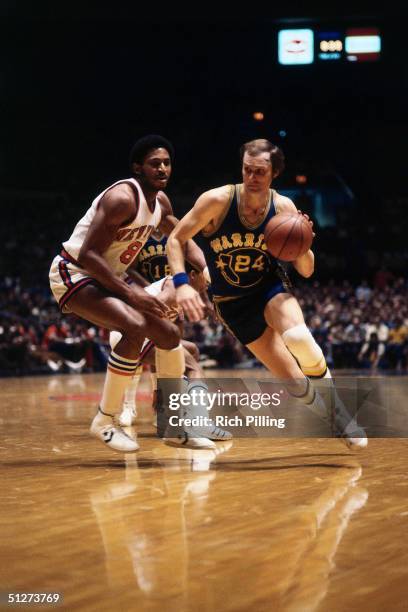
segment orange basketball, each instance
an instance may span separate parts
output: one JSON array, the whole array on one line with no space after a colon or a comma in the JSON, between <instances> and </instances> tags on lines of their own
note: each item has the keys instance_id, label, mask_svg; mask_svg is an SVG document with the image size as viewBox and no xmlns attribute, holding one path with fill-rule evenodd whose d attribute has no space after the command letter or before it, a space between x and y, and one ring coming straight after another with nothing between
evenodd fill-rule
<instances>
[{"instance_id":1,"label":"orange basketball","mask_svg":"<svg viewBox=\"0 0 408 612\"><path fill-rule=\"evenodd\" d=\"M288 213L283 212L276 215L267 223L264 234L267 248L273 257L285 261L292 261L307 252L311 245L313 240L313 231L307 219L302 214Z\"/></svg>"}]
</instances>

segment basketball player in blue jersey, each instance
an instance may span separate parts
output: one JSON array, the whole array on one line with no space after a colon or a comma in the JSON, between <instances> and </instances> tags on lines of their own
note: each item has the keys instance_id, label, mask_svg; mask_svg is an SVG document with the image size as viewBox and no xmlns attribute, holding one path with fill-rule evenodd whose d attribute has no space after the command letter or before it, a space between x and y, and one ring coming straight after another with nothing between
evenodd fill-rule
<instances>
[{"instance_id":1,"label":"basketball player in blue jersey","mask_svg":"<svg viewBox=\"0 0 408 612\"><path fill-rule=\"evenodd\" d=\"M148 240L139 254L137 260L133 269L141 275L145 281L146 285L156 282L165 277L171 275L170 267L168 263L166 250L167 236L158 231L152 233Z\"/></svg>"},{"instance_id":2,"label":"basketball player in blue jersey","mask_svg":"<svg viewBox=\"0 0 408 612\"><path fill-rule=\"evenodd\" d=\"M114 419L121 411L123 394L130 377L134 374L142 345L146 337L155 342L159 376L181 381L185 370L184 355L177 326L165 318L167 307L157 298L150 295L135 284L131 286L125 281L126 273L152 232L158 228L164 233L169 234L176 223L169 200L163 191L170 177L174 152L171 143L161 136L150 135L137 141L132 150L130 161L132 176L116 182L101 193L75 227L69 239L64 242L62 252L54 258L50 271L50 287L63 312L70 312L95 324L121 333L121 339L109 358L100 406L91 426L91 433L109 447L121 452L134 452L139 446L123 430L115 426ZM187 258L202 270L205 266L205 260L200 249L190 240ZM194 447L199 446L200 439L191 442Z\"/></svg>"},{"instance_id":3,"label":"basketball player in blue jersey","mask_svg":"<svg viewBox=\"0 0 408 612\"><path fill-rule=\"evenodd\" d=\"M226 185L206 192L200 196L194 206L178 224L168 238L167 252L177 292L177 300L190 320L197 321L203 317L203 303L196 291L189 285L184 266L183 249L187 241L201 232L198 242L203 249L210 275L214 304L219 317L224 324L269 370L276 377L287 382L287 388L291 395L307 405L323 419L334 425L336 436L341 437L350 448L359 449L367 447L367 438L364 431L350 416L333 388L330 374L323 353L306 326L299 303L291 293L287 278L276 259L268 253L264 240L265 226L274 215L281 212L298 213L294 203L271 188L272 181L284 170L284 156L279 148L266 140L258 139L242 145L241 152L243 183L239 185ZM314 272L314 253L310 250L291 263L299 274L307 278ZM328 391L322 395L315 390L315 380L327 379L318 386Z\"/></svg>"}]
</instances>

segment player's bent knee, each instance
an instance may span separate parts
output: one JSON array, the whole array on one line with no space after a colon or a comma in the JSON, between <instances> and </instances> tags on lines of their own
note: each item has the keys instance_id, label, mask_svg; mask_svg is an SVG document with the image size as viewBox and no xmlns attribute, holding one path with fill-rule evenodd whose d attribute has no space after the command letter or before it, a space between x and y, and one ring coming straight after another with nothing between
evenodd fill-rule
<instances>
[{"instance_id":1,"label":"player's bent knee","mask_svg":"<svg viewBox=\"0 0 408 612\"><path fill-rule=\"evenodd\" d=\"M126 338L129 341L136 344L142 342L146 338L145 329L145 324L144 319L140 320L133 320L129 321L127 325L124 327L122 336Z\"/></svg>"},{"instance_id":2,"label":"player's bent knee","mask_svg":"<svg viewBox=\"0 0 408 612\"><path fill-rule=\"evenodd\" d=\"M169 322L169 323L166 329L155 342L156 346L160 349L166 350L168 351L177 348L180 342L180 332L177 326Z\"/></svg>"},{"instance_id":3,"label":"player's bent knee","mask_svg":"<svg viewBox=\"0 0 408 612\"><path fill-rule=\"evenodd\" d=\"M304 374L307 376L319 377L324 375L327 369L325 358L321 349L314 339L311 333L305 324L300 324L283 332L282 339L289 350L298 362Z\"/></svg>"}]
</instances>

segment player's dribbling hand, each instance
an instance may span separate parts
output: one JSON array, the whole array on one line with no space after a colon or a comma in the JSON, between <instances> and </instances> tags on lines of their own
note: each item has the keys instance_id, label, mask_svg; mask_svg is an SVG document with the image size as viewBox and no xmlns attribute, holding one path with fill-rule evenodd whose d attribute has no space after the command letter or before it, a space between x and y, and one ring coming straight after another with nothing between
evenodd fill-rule
<instances>
[{"instance_id":1,"label":"player's dribbling hand","mask_svg":"<svg viewBox=\"0 0 408 612\"><path fill-rule=\"evenodd\" d=\"M132 292L128 302L131 306L140 312L144 312L155 315L161 318L165 317L167 312L168 308L161 300L155 297L150 295L145 291L135 287L132 287Z\"/></svg>"},{"instance_id":2,"label":"player's dribbling hand","mask_svg":"<svg viewBox=\"0 0 408 612\"><path fill-rule=\"evenodd\" d=\"M196 322L200 320L204 317L204 310L205 306L197 291L191 286L186 284L181 286L176 289L176 296L177 302L182 308L188 320L192 322Z\"/></svg>"},{"instance_id":3,"label":"player's dribbling hand","mask_svg":"<svg viewBox=\"0 0 408 612\"><path fill-rule=\"evenodd\" d=\"M308 222L312 229L313 229L313 222L307 214L302 212L301 210L296 211L303 216ZM314 231L313 230L313 239L316 235Z\"/></svg>"}]
</instances>

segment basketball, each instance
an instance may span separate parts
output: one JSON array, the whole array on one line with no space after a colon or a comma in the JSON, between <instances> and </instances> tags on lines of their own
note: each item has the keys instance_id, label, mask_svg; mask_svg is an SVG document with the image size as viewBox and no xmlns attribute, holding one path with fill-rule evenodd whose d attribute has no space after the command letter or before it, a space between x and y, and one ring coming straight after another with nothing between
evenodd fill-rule
<instances>
[{"instance_id":1,"label":"basketball","mask_svg":"<svg viewBox=\"0 0 408 612\"><path fill-rule=\"evenodd\" d=\"M267 223L264 234L267 248L271 255L276 258L285 261L293 261L308 251L313 241L313 231L307 219L302 214L288 213L283 212L276 215Z\"/></svg>"}]
</instances>

